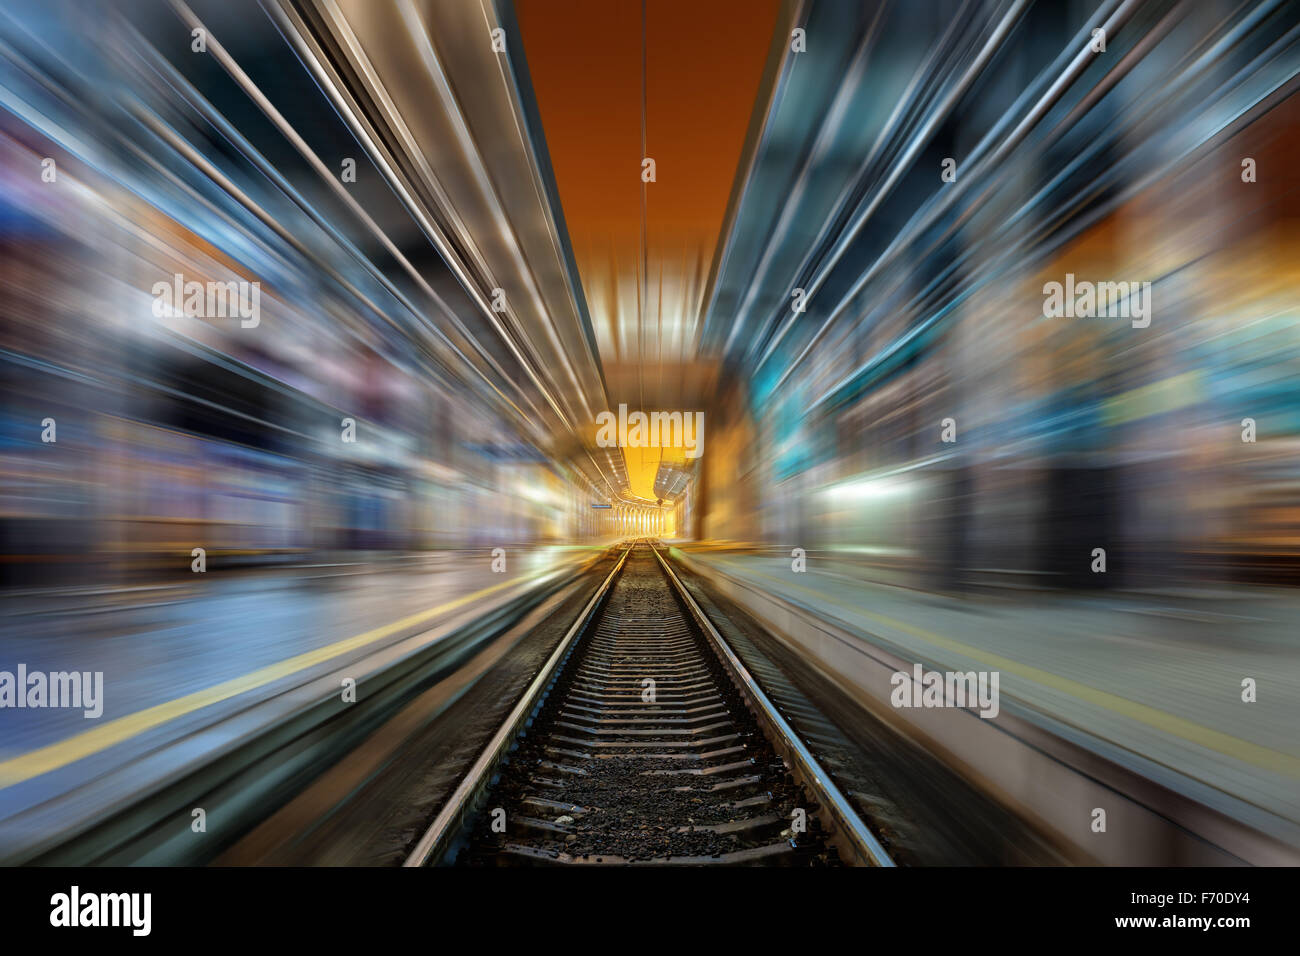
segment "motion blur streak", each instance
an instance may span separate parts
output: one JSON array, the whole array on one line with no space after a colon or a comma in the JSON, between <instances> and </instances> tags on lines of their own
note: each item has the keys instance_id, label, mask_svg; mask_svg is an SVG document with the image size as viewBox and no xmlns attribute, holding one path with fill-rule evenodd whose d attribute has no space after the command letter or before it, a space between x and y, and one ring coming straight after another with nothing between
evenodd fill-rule
<instances>
[{"instance_id":1,"label":"motion blur streak","mask_svg":"<svg viewBox=\"0 0 1300 956\"><path fill-rule=\"evenodd\" d=\"M1037 2L390 0L9 0L0 6L0 568L0 667L105 673L104 727L73 711L0 709L0 856L62 821L22 815L251 701L267 700L314 669L545 577L628 535L672 538L696 565L886 643L906 659L1002 670L1004 710L1047 723L1144 777L1176 789L1294 849L1300 846L1300 653L1300 5L1276 0ZM597 441L597 416L620 408L700 414L702 445Z\"/></svg>"}]
</instances>

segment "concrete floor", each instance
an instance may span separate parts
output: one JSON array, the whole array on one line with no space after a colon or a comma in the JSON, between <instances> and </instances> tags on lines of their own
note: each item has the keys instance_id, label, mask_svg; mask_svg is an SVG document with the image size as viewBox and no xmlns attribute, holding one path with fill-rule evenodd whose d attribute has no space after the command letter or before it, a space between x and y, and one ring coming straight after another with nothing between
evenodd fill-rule
<instances>
[{"instance_id":1,"label":"concrete floor","mask_svg":"<svg viewBox=\"0 0 1300 956\"><path fill-rule=\"evenodd\" d=\"M0 671L74 671L103 673L103 714L88 720L81 709L0 709L0 820L73 789L148 752L217 723L243 709L457 615L494 606L523 583L584 560L593 553L588 548L508 548L505 573L492 572L490 551L449 552L375 564L326 564L227 574L193 575L193 580L138 588L46 589L4 596L0 622Z\"/></svg>"},{"instance_id":2,"label":"concrete floor","mask_svg":"<svg viewBox=\"0 0 1300 956\"><path fill-rule=\"evenodd\" d=\"M939 670L999 670L1002 696L1290 820L1300 822L1300 653L1300 598L1286 590L1251 588L1202 595L1078 594L1039 591L1000 595L979 594L945 595L869 581L860 565L831 558L809 559L806 573L794 573L789 558L690 548L692 560L777 595L870 640L881 640ZM1249 677L1257 682L1257 702L1242 702L1242 680Z\"/></svg>"}]
</instances>

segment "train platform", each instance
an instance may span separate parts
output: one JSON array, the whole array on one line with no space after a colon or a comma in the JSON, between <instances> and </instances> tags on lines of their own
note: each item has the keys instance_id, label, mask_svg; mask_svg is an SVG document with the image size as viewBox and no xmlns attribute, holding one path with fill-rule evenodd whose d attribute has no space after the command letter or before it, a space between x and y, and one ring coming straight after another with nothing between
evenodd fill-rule
<instances>
[{"instance_id":1,"label":"train platform","mask_svg":"<svg viewBox=\"0 0 1300 956\"><path fill-rule=\"evenodd\" d=\"M1049 591L1001 595L946 595L867 580L861 565L826 554L809 555L806 573L793 572L791 558L687 543L677 546L692 565L759 593L773 595L802 611L908 660L936 670L999 671L1001 701L1058 733L1062 728L1146 774L1165 768L1162 783L1192 792L1193 798L1239 815L1243 806L1263 811L1253 822L1294 846L1300 817L1300 668L1295 621L1300 618L1300 598L1280 588L1223 589L1198 595L1109 592L1103 596ZM1243 679L1256 681L1257 701L1243 702Z\"/></svg>"},{"instance_id":2,"label":"train platform","mask_svg":"<svg viewBox=\"0 0 1300 956\"><path fill-rule=\"evenodd\" d=\"M157 756L169 749L174 772L180 764L194 766L257 726L276 722L304 704L303 689L326 680L339 687L338 674L362 675L524 597L568 578L603 549L581 546L506 548L505 571L494 571L490 549L411 555L385 562L321 561L271 572L195 575L195 580L124 588L101 587L41 589L6 594L0 671L102 673L101 715L88 720L82 707L0 708L0 851L30 842L42 825L42 809L59 800L103 811L150 781L151 766L169 766ZM135 777L122 770L138 766Z\"/></svg>"}]
</instances>

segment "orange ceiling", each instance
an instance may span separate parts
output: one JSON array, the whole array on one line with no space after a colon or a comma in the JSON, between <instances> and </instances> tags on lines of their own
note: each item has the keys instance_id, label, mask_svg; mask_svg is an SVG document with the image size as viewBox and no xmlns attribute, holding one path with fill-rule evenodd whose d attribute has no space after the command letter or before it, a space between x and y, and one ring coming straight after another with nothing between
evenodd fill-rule
<instances>
[{"instance_id":1,"label":"orange ceiling","mask_svg":"<svg viewBox=\"0 0 1300 956\"><path fill-rule=\"evenodd\" d=\"M647 280L642 302L642 4L633 0L516 0L527 62L568 230L604 363L674 363L690 356L700 318L701 301L777 22L780 0L649 0L646 12L646 154L657 162L657 181L646 186Z\"/></svg>"}]
</instances>

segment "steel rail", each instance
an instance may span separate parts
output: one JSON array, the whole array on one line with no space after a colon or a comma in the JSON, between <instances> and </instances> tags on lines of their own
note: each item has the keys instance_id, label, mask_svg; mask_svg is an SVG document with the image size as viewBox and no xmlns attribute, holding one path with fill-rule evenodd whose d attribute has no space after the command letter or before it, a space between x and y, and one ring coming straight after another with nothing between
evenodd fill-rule
<instances>
[{"instance_id":1,"label":"steel rail","mask_svg":"<svg viewBox=\"0 0 1300 956\"><path fill-rule=\"evenodd\" d=\"M536 709L543 701L543 692L551 683L576 640L594 616L624 565L632 550L628 547L526 690L518 702L476 760L437 816L403 863L403 867L419 867L439 862L461 829L467 814L473 811L475 801L489 786L494 772Z\"/></svg>"},{"instance_id":2,"label":"steel rail","mask_svg":"<svg viewBox=\"0 0 1300 956\"><path fill-rule=\"evenodd\" d=\"M820 802L831 840L847 857L846 862L862 865L891 867L895 864L879 841L862 820L846 797L777 709L665 560L655 544L651 542L651 549L668 579L693 618L712 644L741 691L754 706L755 715L769 728L771 741L792 766L797 778Z\"/></svg>"}]
</instances>

